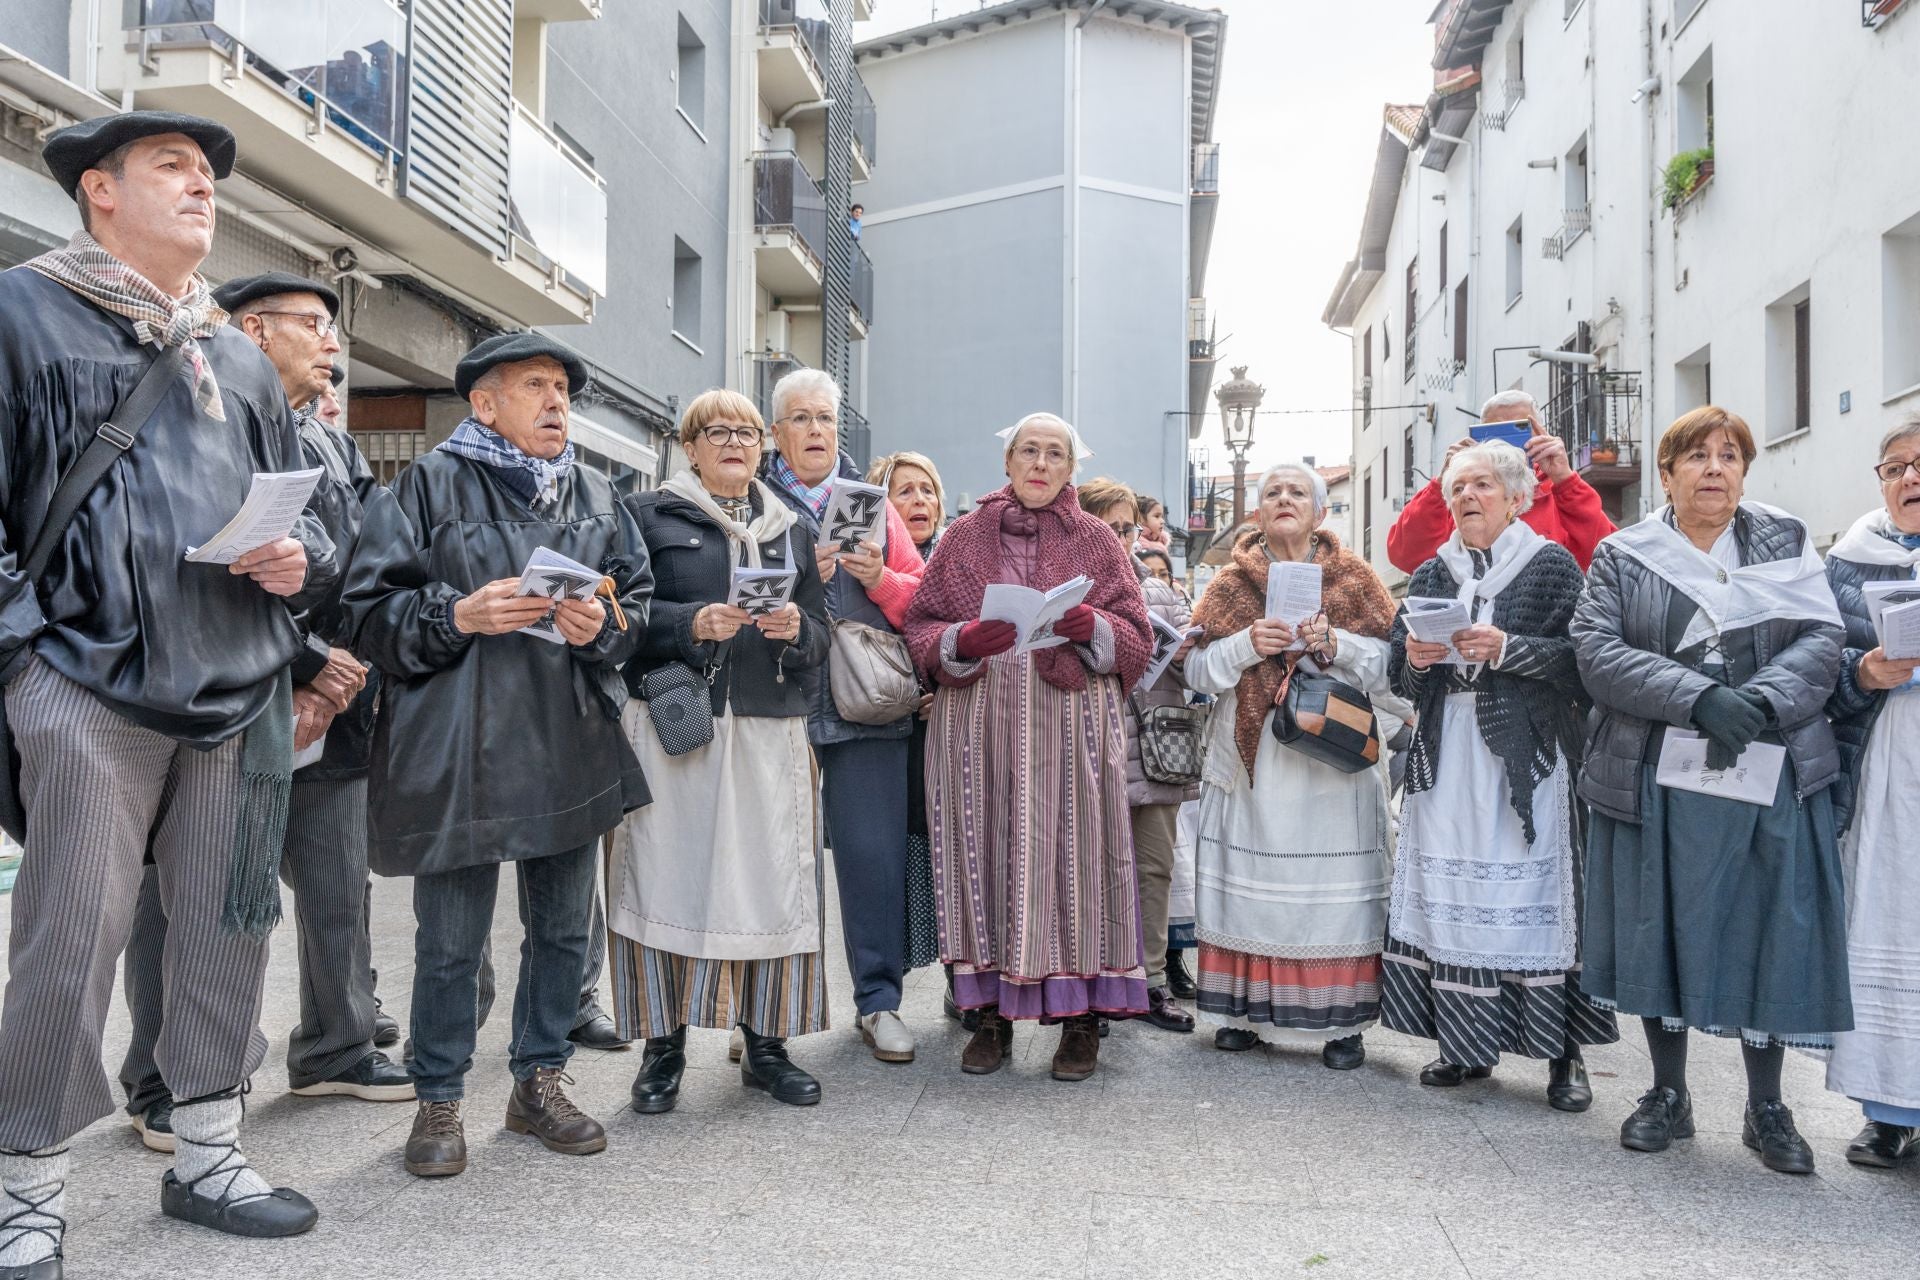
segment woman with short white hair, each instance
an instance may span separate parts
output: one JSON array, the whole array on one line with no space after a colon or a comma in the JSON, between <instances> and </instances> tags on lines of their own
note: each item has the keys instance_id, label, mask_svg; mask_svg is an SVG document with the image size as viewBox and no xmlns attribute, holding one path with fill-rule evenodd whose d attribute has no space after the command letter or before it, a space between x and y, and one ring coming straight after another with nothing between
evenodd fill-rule
<instances>
[{"instance_id":1,"label":"woman with short white hair","mask_svg":"<svg viewBox=\"0 0 1920 1280\"><path fill-rule=\"evenodd\" d=\"M1362 763L1351 773L1283 744L1277 733L1276 704L1298 674L1323 672L1367 694L1384 690L1392 601L1376 573L1320 524L1329 507L1323 479L1308 466L1272 467L1261 477L1253 523L1198 603L1192 619L1205 631L1184 665L1188 687L1218 697L1209 725L1197 821L1195 916L1199 953L1196 1006L1201 1018L1216 1025L1215 1047L1240 1052L1267 1043L1318 1045L1324 1066L1344 1071L1364 1063L1363 1031L1379 1017L1380 959L1389 881L1387 804L1383 772ZM1297 627L1266 616L1266 588L1271 566L1291 562L1317 563L1323 579L1322 613Z\"/></svg>"},{"instance_id":2,"label":"woman with short white hair","mask_svg":"<svg viewBox=\"0 0 1920 1280\"><path fill-rule=\"evenodd\" d=\"M1420 1072L1423 1085L1446 1088L1491 1075L1503 1052L1549 1061L1547 1100L1558 1111L1584 1112L1593 1100L1580 1046L1617 1040L1614 1017L1590 1005L1579 990L1578 950L1582 869L1572 788L1580 756L1582 692L1569 628L1584 582L1573 556L1520 521L1535 496L1535 474L1525 454L1505 442L1488 442L1457 452L1441 479L1456 531L1410 581L1407 604L1393 627L1391 673L1395 690L1416 703L1418 718L1408 764L1383 975L1383 1022L1391 1029L1438 1042L1439 1056ZM1410 633L1407 610L1426 600L1456 600L1469 620L1445 642L1424 642Z\"/></svg>"}]
</instances>

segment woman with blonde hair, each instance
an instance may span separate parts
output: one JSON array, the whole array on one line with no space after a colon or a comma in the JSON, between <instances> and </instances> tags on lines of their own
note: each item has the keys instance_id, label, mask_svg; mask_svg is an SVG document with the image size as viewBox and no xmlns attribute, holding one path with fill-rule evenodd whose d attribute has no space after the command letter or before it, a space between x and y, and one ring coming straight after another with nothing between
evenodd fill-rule
<instances>
[{"instance_id":1,"label":"woman with blonde hair","mask_svg":"<svg viewBox=\"0 0 1920 1280\"><path fill-rule=\"evenodd\" d=\"M625 498L647 545L655 573L655 593L639 649L624 671L630 693L622 724L658 795L657 804L634 814L616 831L608 876L609 957L615 1017L623 1035L647 1039L631 1103L638 1113L665 1113L678 1101L688 1025L744 1032L743 1083L796 1106L818 1102L820 1085L788 1057L786 1039L828 1028L823 950L823 889L816 837L818 788L806 731L808 702L801 675L826 660L829 638L812 536L757 476L766 437L752 402L735 392L714 389L695 398L683 413L679 438L690 464L657 490ZM789 601L758 617L727 603L736 567L791 571ZM700 740L709 711L710 737Z\"/></svg>"}]
</instances>

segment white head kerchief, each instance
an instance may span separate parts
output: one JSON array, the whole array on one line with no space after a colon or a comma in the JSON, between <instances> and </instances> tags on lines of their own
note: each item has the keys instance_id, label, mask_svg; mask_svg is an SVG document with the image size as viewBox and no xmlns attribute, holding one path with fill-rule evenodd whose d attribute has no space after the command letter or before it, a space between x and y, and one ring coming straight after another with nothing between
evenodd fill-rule
<instances>
[{"instance_id":1,"label":"white head kerchief","mask_svg":"<svg viewBox=\"0 0 1920 1280\"><path fill-rule=\"evenodd\" d=\"M995 433L997 438L1009 446L1020 430L1030 426L1057 426L1064 429L1071 439L1074 451L1074 461L1076 465L1094 455L1074 426L1055 415L1047 413L1038 413L1028 415L1012 426Z\"/></svg>"}]
</instances>

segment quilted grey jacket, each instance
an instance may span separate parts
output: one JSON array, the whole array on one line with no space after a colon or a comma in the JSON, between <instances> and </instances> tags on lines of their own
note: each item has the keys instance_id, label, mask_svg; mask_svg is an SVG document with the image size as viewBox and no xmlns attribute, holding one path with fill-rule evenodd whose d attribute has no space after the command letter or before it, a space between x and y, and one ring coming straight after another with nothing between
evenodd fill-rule
<instances>
[{"instance_id":1,"label":"quilted grey jacket","mask_svg":"<svg viewBox=\"0 0 1920 1280\"><path fill-rule=\"evenodd\" d=\"M1648 567L1603 542L1594 556L1585 596L1570 625L1581 677L1594 702L1578 794L1596 809L1622 821L1639 822L1639 784L1651 734L1657 726L1692 727L1692 706L1716 682L1669 656L1668 639L1672 588ZM1797 797L1802 799L1832 784L1841 772L1838 748L1824 708L1835 687L1844 633L1837 625L1777 619L1756 626L1751 634L1756 671L1741 686L1765 696L1793 767ZM1743 508L1736 516L1735 532L1744 565L1799 556L1805 531L1800 523Z\"/></svg>"}]
</instances>

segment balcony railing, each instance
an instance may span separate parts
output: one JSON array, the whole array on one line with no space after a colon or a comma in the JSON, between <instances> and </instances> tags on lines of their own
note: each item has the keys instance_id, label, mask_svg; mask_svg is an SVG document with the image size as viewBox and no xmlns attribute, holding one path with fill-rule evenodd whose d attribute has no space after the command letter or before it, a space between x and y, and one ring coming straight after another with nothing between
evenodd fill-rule
<instances>
[{"instance_id":1,"label":"balcony railing","mask_svg":"<svg viewBox=\"0 0 1920 1280\"><path fill-rule=\"evenodd\" d=\"M844 402L839 409L840 429L840 443L863 474L871 460L871 435L869 422L862 413Z\"/></svg>"},{"instance_id":2,"label":"balcony railing","mask_svg":"<svg viewBox=\"0 0 1920 1280\"><path fill-rule=\"evenodd\" d=\"M1217 195L1219 187L1219 144L1215 142L1195 144L1192 157L1192 195Z\"/></svg>"},{"instance_id":3,"label":"balcony railing","mask_svg":"<svg viewBox=\"0 0 1920 1280\"><path fill-rule=\"evenodd\" d=\"M1187 335L1190 359L1202 360L1213 358L1214 344L1205 299L1194 298L1189 300L1187 316Z\"/></svg>"},{"instance_id":4,"label":"balcony railing","mask_svg":"<svg viewBox=\"0 0 1920 1280\"><path fill-rule=\"evenodd\" d=\"M755 183L755 225L759 231L790 231L818 261L824 263L827 227L826 198L793 152L762 152L754 155Z\"/></svg>"},{"instance_id":5,"label":"balcony railing","mask_svg":"<svg viewBox=\"0 0 1920 1280\"><path fill-rule=\"evenodd\" d=\"M386 0L319 0L299 6L271 0L128 0L128 30L140 39L143 61L155 45L210 45L234 57L236 68L248 62L300 102L313 108L315 127L330 124L378 153L390 155L400 151L406 86L406 21L398 6Z\"/></svg>"},{"instance_id":6,"label":"balcony railing","mask_svg":"<svg viewBox=\"0 0 1920 1280\"><path fill-rule=\"evenodd\" d=\"M874 285L872 262L859 241L855 240L853 244L852 266L850 287L852 304L864 323L870 326L873 320L873 307Z\"/></svg>"},{"instance_id":7,"label":"balcony railing","mask_svg":"<svg viewBox=\"0 0 1920 1280\"><path fill-rule=\"evenodd\" d=\"M825 0L760 0L760 25L763 31L780 28L796 28L822 72L829 64L831 24Z\"/></svg>"},{"instance_id":8,"label":"balcony railing","mask_svg":"<svg viewBox=\"0 0 1920 1280\"><path fill-rule=\"evenodd\" d=\"M599 296L607 293L607 198L603 180L581 157L517 103L510 127L509 160L509 198L515 236L545 259L544 265L562 270Z\"/></svg>"},{"instance_id":9,"label":"balcony railing","mask_svg":"<svg viewBox=\"0 0 1920 1280\"><path fill-rule=\"evenodd\" d=\"M856 70L852 78L852 94L853 102L851 112L854 138L870 166L877 161L877 110L873 99L865 83Z\"/></svg>"},{"instance_id":10,"label":"balcony railing","mask_svg":"<svg viewBox=\"0 0 1920 1280\"><path fill-rule=\"evenodd\" d=\"M1554 391L1544 409L1547 427L1566 445L1572 465L1591 481L1614 487L1636 480L1639 463L1641 394L1638 373L1567 366L1562 373L1557 367Z\"/></svg>"},{"instance_id":11,"label":"balcony railing","mask_svg":"<svg viewBox=\"0 0 1920 1280\"><path fill-rule=\"evenodd\" d=\"M772 391L775 385L787 374L808 367L800 360L786 352L763 351L751 353L754 370L754 400L763 417L770 425L773 417Z\"/></svg>"}]
</instances>

